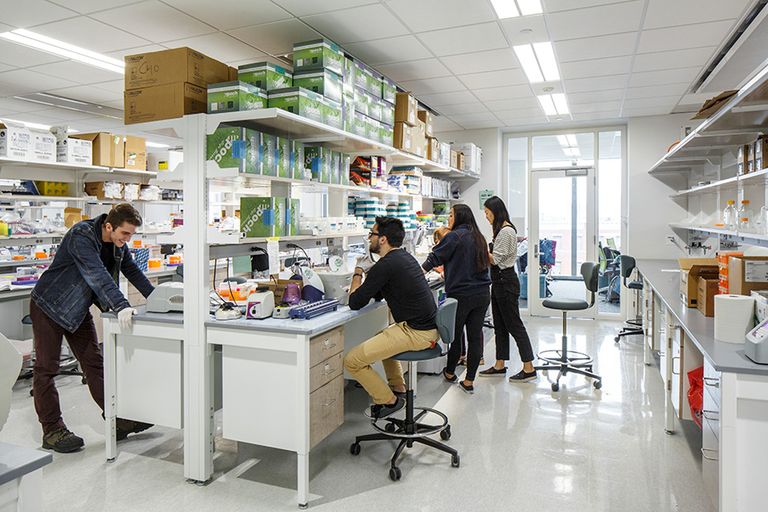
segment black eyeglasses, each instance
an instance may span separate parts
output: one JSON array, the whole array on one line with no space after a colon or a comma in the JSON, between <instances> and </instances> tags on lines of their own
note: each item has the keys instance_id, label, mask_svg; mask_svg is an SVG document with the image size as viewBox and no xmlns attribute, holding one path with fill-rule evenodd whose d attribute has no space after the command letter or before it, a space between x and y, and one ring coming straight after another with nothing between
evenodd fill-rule
<instances>
[{"instance_id":1,"label":"black eyeglasses","mask_svg":"<svg viewBox=\"0 0 768 512\"><path fill-rule=\"evenodd\" d=\"M380 234L372 231L369 231L368 236L368 238L371 238L373 236L380 236Z\"/></svg>"}]
</instances>

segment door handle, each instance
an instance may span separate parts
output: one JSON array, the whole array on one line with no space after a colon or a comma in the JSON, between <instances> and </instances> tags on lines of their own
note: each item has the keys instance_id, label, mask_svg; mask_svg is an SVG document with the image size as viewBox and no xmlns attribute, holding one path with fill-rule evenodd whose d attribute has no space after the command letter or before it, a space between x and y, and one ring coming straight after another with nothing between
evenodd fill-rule
<instances>
[{"instance_id":1,"label":"door handle","mask_svg":"<svg viewBox=\"0 0 768 512\"><path fill-rule=\"evenodd\" d=\"M679 363L678 366L678 370L679 371L675 372L675 366L674 364L675 360L681 361L679 356L673 356L672 359L672 374L675 375L680 375L679 367Z\"/></svg>"},{"instance_id":2,"label":"door handle","mask_svg":"<svg viewBox=\"0 0 768 512\"><path fill-rule=\"evenodd\" d=\"M701 452L704 459L711 461L717 461L720 459L713 457L711 457L707 456L707 452L719 453L715 450L706 448L701 448Z\"/></svg>"},{"instance_id":3,"label":"door handle","mask_svg":"<svg viewBox=\"0 0 768 512\"><path fill-rule=\"evenodd\" d=\"M703 379L706 386L718 388L720 387L720 379L711 377L704 377Z\"/></svg>"}]
</instances>

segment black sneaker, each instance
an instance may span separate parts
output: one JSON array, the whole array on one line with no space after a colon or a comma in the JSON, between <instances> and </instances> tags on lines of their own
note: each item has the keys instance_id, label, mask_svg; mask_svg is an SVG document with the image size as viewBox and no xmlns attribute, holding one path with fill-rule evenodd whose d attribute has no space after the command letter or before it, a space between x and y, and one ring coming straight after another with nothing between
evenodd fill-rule
<instances>
[{"instance_id":1,"label":"black sneaker","mask_svg":"<svg viewBox=\"0 0 768 512\"><path fill-rule=\"evenodd\" d=\"M376 404L371 406L370 411L370 416L375 419L379 419L384 418L390 416L401 409L405 406L405 400L397 395L395 404Z\"/></svg>"},{"instance_id":2,"label":"black sneaker","mask_svg":"<svg viewBox=\"0 0 768 512\"><path fill-rule=\"evenodd\" d=\"M455 373L451 376L453 377L448 377L447 373L447 368L442 369L442 376L447 382L454 383L459 379Z\"/></svg>"},{"instance_id":3,"label":"black sneaker","mask_svg":"<svg viewBox=\"0 0 768 512\"><path fill-rule=\"evenodd\" d=\"M535 370L532 372L526 372L522 370L509 378L509 382L528 382L537 379L537 371Z\"/></svg>"},{"instance_id":4,"label":"black sneaker","mask_svg":"<svg viewBox=\"0 0 768 512\"><path fill-rule=\"evenodd\" d=\"M119 441L126 439L129 434L140 433L154 426L154 425L147 423L117 418L116 425L116 440Z\"/></svg>"},{"instance_id":5,"label":"black sneaker","mask_svg":"<svg viewBox=\"0 0 768 512\"><path fill-rule=\"evenodd\" d=\"M67 429L68 428L63 427L59 429L44 435L43 438L42 448L45 449L53 450L60 453L70 453L81 449L84 445L84 440Z\"/></svg>"},{"instance_id":6,"label":"black sneaker","mask_svg":"<svg viewBox=\"0 0 768 512\"><path fill-rule=\"evenodd\" d=\"M466 385L465 386L464 381L460 381L459 384L460 388L465 392L469 394L473 394L474 392L474 386L472 385Z\"/></svg>"},{"instance_id":7,"label":"black sneaker","mask_svg":"<svg viewBox=\"0 0 768 512\"><path fill-rule=\"evenodd\" d=\"M480 376L502 376L506 374L507 368L505 367L501 369L496 369L494 365L488 368L479 372Z\"/></svg>"}]
</instances>

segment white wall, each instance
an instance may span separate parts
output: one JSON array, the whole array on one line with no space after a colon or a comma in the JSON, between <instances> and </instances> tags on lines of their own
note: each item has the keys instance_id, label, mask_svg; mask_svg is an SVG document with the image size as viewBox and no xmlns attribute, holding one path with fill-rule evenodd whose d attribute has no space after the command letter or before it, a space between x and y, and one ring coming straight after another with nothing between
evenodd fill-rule
<instances>
[{"instance_id":1,"label":"white wall","mask_svg":"<svg viewBox=\"0 0 768 512\"><path fill-rule=\"evenodd\" d=\"M627 182L628 212L626 221L628 240L626 246L626 253L640 259L669 259L686 256L676 246L667 241L667 237L674 234L667 224L684 220L687 216L686 210L669 197L673 191L667 184L648 174L649 168L661 158L672 143L680 139L681 125L690 124L690 113L676 115L652 116L629 119L628 126L628 178Z\"/></svg>"},{"instance_id":2,"label":"white wall","mask_svg":"<svg viewBox=\"0 0 768 512\"><path fill-rule=\"evenodd\" d=\"M436 136L440 141L458 143L472 142L482 148L483 154L481 177L477 182L461 182L462 202L469 205L472 209L478 224L483 233L489 240L492 236L491 227L485 219L482 206L479 202L479 194L481 190L486 189L493 190L495 194L503 198L502 181L503 172L502 157L502 132L494 127L489 129L469 130L439 133Z\"/></svg>"}]
</instances>

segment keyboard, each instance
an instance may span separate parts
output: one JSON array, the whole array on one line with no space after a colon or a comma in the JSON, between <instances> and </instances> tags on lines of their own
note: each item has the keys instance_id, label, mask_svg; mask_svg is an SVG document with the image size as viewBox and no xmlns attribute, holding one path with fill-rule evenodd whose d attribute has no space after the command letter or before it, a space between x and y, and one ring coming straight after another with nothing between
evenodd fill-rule
<instances>
[{"instance_id":1,"label":"keyboard","mask_svg":"<svg viewBox=\"0 0 768 512\"><path fill-rule=\"evenodd\" d=\"M340 303L338 299L326 299L304 305L296 306L290 310L290 318L295 319L310 319L338 309Z\"/></svg>"}]
</instances>

